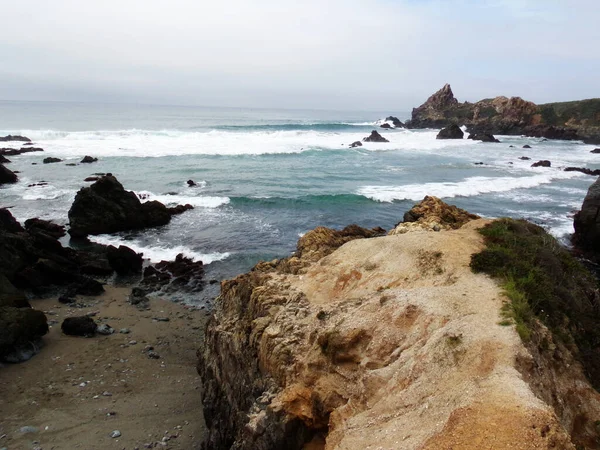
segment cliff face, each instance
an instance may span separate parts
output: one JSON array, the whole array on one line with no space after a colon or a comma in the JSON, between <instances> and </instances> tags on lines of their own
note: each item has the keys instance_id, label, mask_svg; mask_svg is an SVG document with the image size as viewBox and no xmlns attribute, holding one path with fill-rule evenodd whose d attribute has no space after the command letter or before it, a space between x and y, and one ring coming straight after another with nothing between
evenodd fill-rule
<instances>
[{"instance_id":1,"label":"cliff face","mask_svg":"<svg viewBox=\"0 0 600 450\"><path fill-rule=\"evenodd\" d=\"M203 379L205 416L209 430L204 449L364 449L368 448L411 449L461 448L574 449L573 443L595 448L594 420L600 417L600 398L587 382L578 363L561 347L544 345L527 350L513 328L498 324L504 297L494 280L472 272L469 266L471 255L483 249L482 237L476 230L486 222L455 208L450 215L441 212L432 222L416 211L410 228L400 225L392 235L376 237L382 230L364 230L356 227L337 232L320 227L301 238L295 257L258 265L249 273L222 283L222 292L206 333L206 346L199 351L198 369ZM439 214L442 203L430 197Z\"/></svg>"},{"instance_id":2,"label":"cliff face","mask_svg":"<svg viewBox=\"0 0 600 450\"><path fill-rule=\"evenodd\" d=\"M405 125L409 128L442 128L451 124L466 125L469 132L480 133L523 135L553 139L580 139L592 143L600 142L600 99L593 99L574 102L555 103L538 105L517 97L497 97L493 99L486 99L473 103L459 103L454 96L450 86L446 84L443 88L434 94L421 106L413 109L412 118Z\"/></svg>"}]
</instances>

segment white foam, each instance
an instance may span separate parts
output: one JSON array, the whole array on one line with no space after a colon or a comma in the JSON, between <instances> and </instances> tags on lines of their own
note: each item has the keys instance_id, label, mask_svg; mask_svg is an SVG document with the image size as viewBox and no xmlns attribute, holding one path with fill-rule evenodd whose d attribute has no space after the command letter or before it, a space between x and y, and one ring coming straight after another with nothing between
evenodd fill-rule
<instances>
[{"instance_id":1,"label":"white foam","mask_svg":"<svg viewBox=\"0 0 600 450\"><path fill-rule=\"evenodd\" d=\"M96 236L89 236L90 240L99 244L116 246L123 245L129 247L138 253L143 253L143 257L155 263L163 260L170 261L175 260L176 256L181 253L185 256L197 261L202 261L205 265L217 261L223 260L230 256L230 253L220 253L216 252L208 253L199 253L183 245L168 247L159 245L151 246L142 243L138 240L128 240L112 235L100 235Z\"/></svg>"},{"instance_id":2,"label":"white foam","mask_svg":"<svg viewBox=\"0 0 600 450\"><path fill-rule=\"evenodd\" d=\"M211 208L215 208L229 203L230 199L227 197L205 196L193 196L171 195L157 195L148 191L140 191L136 192L143 202L156 200L166 205L171 205L190 204L195 207Z\"/></svg>"},{"instance_id":3,"label":"white foam","mask_svg":"<svg viewBox=\"0 0 600 450\"><path fill-rule=\"evenodd\" d=\"M470 177L458 182L439 182L419 184L411 184L399 186L364 186L358 189L357 193L371 199L382 202L392 202L396 200L412 200L417 201L422 199L427 195L437 196L441 198L468 197L486 193L499 192L507 192L517 189L532 188L544 184L548 184L556 180L574 178L573 172L548 171L548 172L530 176L518 177Z\"/></svg>"},{"instance_id":4,"label":"white foam","mask_svg":"<svg viewBox=\"0 0 600 450\"><path fill-rule=\"evenodd\" d=\"M72 190L62 189L58 189L53 186L48 184L49 185L35 186L29 187L22 196L22 200L52 200L62 198L74 200L77 191Z\"/></svg>"}]
</instances>

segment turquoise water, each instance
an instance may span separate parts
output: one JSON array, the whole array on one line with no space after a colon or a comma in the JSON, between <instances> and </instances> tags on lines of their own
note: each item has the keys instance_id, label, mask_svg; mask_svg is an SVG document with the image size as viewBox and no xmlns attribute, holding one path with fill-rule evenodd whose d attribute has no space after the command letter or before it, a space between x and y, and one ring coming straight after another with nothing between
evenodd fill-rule
<instances>
[{"instance_id":1,"label":"turquoise water","mask_svg":"<svg viewBox=\"0 0 600 450\"><path fill-rule=\"evenodd\" d=\"M222 279L246 271L259 260L285 256L294 250L298 237L318 225L339 228L354 222L362 226L391 228L414 203L427 195L436 195L469 211L491 217L501 216L524 217L549 228L557 236L565 240L572 231L572 213L579 208L586 191L595 178L561 169L567 166L599 168L600 155L588 153L594 147L578 143L500 136L501 144L435 140L437 130L380 130L391 143L371 144L352 150L347 145L368 135L378 119L394 113L404 120L409 113L381 112L289 111L180 107L0 102L0 134L25 134L46 152L12 157L11 170L20 170L21 183L0 188L0 205L9 206L20 220L36 216L66 223L68 210L77 190L84 185L83 179L96 172L111 172L129 189L166 203L192 203L195 209L174 218L169 225L156 229L95 238L101 242L124 242L153 260L168 259L181 252L206 262L208 279ZM40 164L44 157L53 156L75 163L88 154L99 158L99 162L91 165ZM551 159L553 168L530 168L531 163L540 159ZM212 287L197 302L215 295ZM187 188L186 180L194 179L199 186ZM47 186L27 187L39 181L49 182ZM520 148L525 144L533 146L530 150ZM524 154L533 160L519 160Z\"/></svg>"}]
</instances>

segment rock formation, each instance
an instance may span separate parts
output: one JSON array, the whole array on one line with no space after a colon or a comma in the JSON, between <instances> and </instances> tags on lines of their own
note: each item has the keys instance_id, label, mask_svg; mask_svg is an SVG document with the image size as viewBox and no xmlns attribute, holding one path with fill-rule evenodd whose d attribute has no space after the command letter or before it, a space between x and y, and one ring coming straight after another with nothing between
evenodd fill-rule
<instances>
[{"instance_id":1,"label":"rock formation","mask_svg":"<svg viewBox=\"0 0 600 450\"><path fill-rule=\"evenodd\" d=\"M141 203L134 192L126 191L116 178L110 175L105 175L89 187L82 188L77 194L68 214L70 222L70 234L75 237L107 233L165 225L170 221L171 215L165 206L157 201Z\"/></svg>"},{"instance_id":2,"label":"rock formation","mask_svg":"<svg viewBox=\"0 0 600 450\"><path fill-rule=\"evenodd\" d=\"M575 231L572 239L575 246L594 259L600 261L600 178L598 178L589 188L584 200L580 211L575 214L574 219L574 227Z\"/></svg>"},{"instance_id":3,"label":"rock formation","mask_svg":"<svg viewBox=\"0 0 600 450\"><path fill-rule=\"evenodd\" d=\"M20 149L4 148L0 149L0 155L7 156L14 156L19 155L24 153L39 152L43 151L43 149L34 147L24 147Z\"/></svg>"},{"instance_id":4,"label":"rock formation","mask_svg":"<svg viewBox=\"0 0 600 450\"><path fill-rule=\"evenodd\" d=\"M464 135L463 131L461 130L459 126L455 124L451 124L440 131L436 137L436 139L463 139Z\"/></svg>"},{"instance_id":5,"label":"rock formation","mask_svg":"<svg viewBox=\"0 0 600 450\"><path fill-rule=\"evenodd\" d=\"M383 137L375 130L373 130L370 135L370 136L364 138L363 141L366 142L378 142L380 143L385 142L389 142L389 140L388 140Z\"/></svg>"},{"instance_id":6,"label":"rock formation","mask_svg":"<svg viewBox=\"0 0 600 450\"><path fill-rule=\"evenodd\" d=\"M0 137L0 142L18 141L23 142L31 142L31 139L28 138L23 136L15 135L6 135L8 136Z\"/></svg>"},{"instance_id":7,"label":"rock formation","mask_svg":"<svg viewBox=\"0 0 600 450\"><path fill-rule=\"evenodd\" d=\"M598 433L593 424L600 413L600 395L592 389L579 364L560 350L560 362L551 337L546 348L526 348L513 328L498 324L503 301L502 290L487 276L473 273L469 267L471 255L483 249L483 238L476 230L486 222L429 196L423 205L416 205L406 218L424 223L444 223L440 232L431 232L426 225L409 233L379 237L381 231L351 227L342 232L319 227L300 239L296 253L290 258L257 264L251 272L222 283L222 289L206 331L204 347L199 352L198 370L202 377L207 434L203 449L361 449L373 447L404 449L480 448L569 449L597 442Z\"/></svg>"},{"instance_id":8,"label":"rock formation","mask_svg":"<svg viewBox=\"0 0 600 450\"><path fill-rule=\"evenodd\" d=\"M94 157L88 156L87 155L79 162L82 163L91 163L99 161L97 160L99 159Z\"/></svg>"},{"instance_id":9,"label":"rock formation","mask_svg":"<svg viewBox=\"0 0 600 450\"><path fill-rule=\"evenodd\" d=\"M465 125L470 133L481 133L511 135L522 135L552 139L576 140L580 139L593 144L600 141L600 99L593 99L574 102L555 103L538 105L517 97L506 98L502 96L491 99L486 99L473 103L466 102L461 103L455 98L450 85L446 84L443 88L434 94L423 104L412 111L412 119L405 123L406 128L442 128L452 124Z\"/></svg>"},{"instance_id":10,"label":"rock formation","mask_svg":"<svg viewBox=\"0 0 600 450\"><path fill-rule=\"evenodd\" d=\"M10 170L5 167L4 165L0 164L0 185L4 184L15 183L19 180L16 174Z\"/></svg>"}]
</instances>

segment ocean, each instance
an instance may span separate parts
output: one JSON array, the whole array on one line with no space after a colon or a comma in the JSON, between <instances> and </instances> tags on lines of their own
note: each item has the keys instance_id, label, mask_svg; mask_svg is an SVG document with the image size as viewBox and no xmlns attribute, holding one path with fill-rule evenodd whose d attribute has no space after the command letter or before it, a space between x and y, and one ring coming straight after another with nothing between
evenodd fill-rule
<instances>
[{"instance_id":1,"label":"ocean","mask_svg":"<svg viewBox=\"0 0 600 450\"><path fill-rule=\"evenodd\" d=\"M182 254L206 263L206 280L221 280L248 271L257 261L289 256L302 234L320 225L339 229L353 223L366 227L392 228L413 204L430 194L482 216L525 218L543 226L567 245L574 212L579 209L588 188L595 178L576 172L563 172L565 166L600 168L600 155L590 153L594 146L572 142L499 135L500 145L466 140L436 140L437 130L382 130L375 123L390 114L406 120L410 112L276 110L164 106L0 101L0 135L19 134L30 137L44 152L13 156L7 168L20 171L18 184L0 186L0 205L9 207L19 221L36 216L66 225L68 211L78 189L89 184L82 180L96 173L112 172L127 189L167 204L190 203L196 208L174 218L168 226L139 231L92 237L95 242L127 245L155 262ZM367 136L376 128L390 143L367 143L351 150L348 145ZM218 285L209 285L203 293L185 301L208 304L218 293ZM78 163L85 154L99 158L98 163L68 166L64 163ZM532 163L543 158L552 161L552 168L531 168ZM42 164L43 159L50 156L64 159L62 163ZM20 143L9 142L0 147L20 148ZM197 186L188 188L187 179L195 180ZM27 187L44 180L48 185Z\"/></svg>"}]
</instances>

